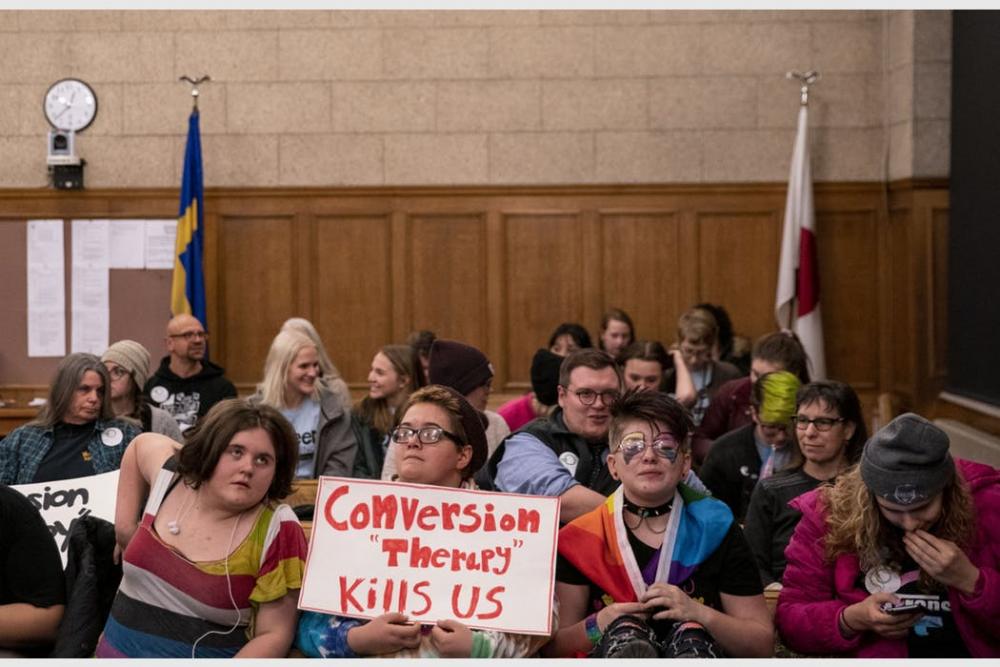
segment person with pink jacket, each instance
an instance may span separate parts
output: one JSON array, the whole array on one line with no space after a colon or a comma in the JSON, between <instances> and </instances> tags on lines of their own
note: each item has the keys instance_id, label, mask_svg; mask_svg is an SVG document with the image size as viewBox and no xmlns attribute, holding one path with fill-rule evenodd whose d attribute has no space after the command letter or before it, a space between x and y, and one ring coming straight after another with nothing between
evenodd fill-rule
<instances>
[{"instance_id":1,"label":"person with pink jacket","mask_svg":"<svg viewBox=\"0 0 1000 667\"><path fill-rule=\"evenodd\" d=\"M785 553L787 562L775 620L786 646L800 653L870 657L1000 657L1000 471L989 466L950 457L948 436L939 428L914 413L898 416L867 442L859 465L842 475L833 486L821 487L791 501L803 515Z\"/></svg>"}]
</instances>

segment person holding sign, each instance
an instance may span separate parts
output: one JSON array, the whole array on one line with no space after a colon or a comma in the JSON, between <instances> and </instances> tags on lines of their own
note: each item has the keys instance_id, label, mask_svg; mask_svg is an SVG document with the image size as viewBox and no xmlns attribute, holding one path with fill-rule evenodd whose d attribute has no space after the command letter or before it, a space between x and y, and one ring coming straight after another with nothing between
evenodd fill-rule
<instances>
[{"instance_id":1,"label":"person holding sign","mask_svg":"<svg viewBox=\"0 0 1000 667\"><path fill-rule=\"evenodd\" d=\"M127 446L140 432L138 425L115 418L108 389L111 383L108 371L95 355L75 352L67 356L59 363L45 404L35 420L16 429L0 442L0 483L14 485L79 478L117 470Z\"/></svg>"},{"instance_id":2,"label":"person holding sign","mask_svg":"<svg viewBox=\"0 0 1000 667\"><path fill-rule=\"evenodd\" d=\"M386 613L370 621L307 611L302 613L297 632L297 646L306 656L333 658L375 656L382 658L411 657L486 657L511 658L531 655L548 640L547 636L526 635L471 629L456 620L441 620L434 626L413 625L402 613ZM396 445L397 481L454 488L476 489L472 476L486 460L488 451L483 418L456 390L437 385L429 385L414 392L401 409L401 419L390 435Z\"/></svg>"},{"instance_id":3,"label":"person holding sign","mask_svg":"<svg viewBox=\"0 0 1000 667\"><path fill-rule=\"evenodd\" d=\"M645 657L767 657L773 653L773 629L756 566L741 530L726 505L683 484L690 465L690 435L694 424L684 407L664 393L632 390L611 405L609 471L622 484L600 507L572 521L560 530L556 590L561 606L562 625L545 651L548 656Z\"/></svg>"},{"instance_id":4,"label":"person holding sign","mask_svg":"<svg viewBox=\"0 0 1000 667\"><path fill-rule=\"evenodd\" d=\"M239 398L218 402L188 433L184 447L159 434L142 434L129 448L123 460L119 483L116 528L119 544L124 547L122 581L97 648L96 658L206 657L285 657L292 642L297 616L297 592L301 585L307 546L302 529L290 507L275 502L290 493L296 465L298 445L294 432L277 410L265 405L254 406ZM135 522L143 498L149 495L138 528Z\"/></svg>"},{"instance_id":5,"label":"person holding sign","mask_svg":"<svg viewBox=\"0 0 1000 667\"><path fill-rule=\"evenodd\" d=\"M264 365L264 377L251 401L263 403L276 408L290 421L298 438L298 462L296 478L312 479L320 475L349 476L353 466L357 447L350 423L350 418L339 397L323 380L321 361L317 345L305 335L292 331L281 331L274 338Z\"/></svg>"}]
</instances>

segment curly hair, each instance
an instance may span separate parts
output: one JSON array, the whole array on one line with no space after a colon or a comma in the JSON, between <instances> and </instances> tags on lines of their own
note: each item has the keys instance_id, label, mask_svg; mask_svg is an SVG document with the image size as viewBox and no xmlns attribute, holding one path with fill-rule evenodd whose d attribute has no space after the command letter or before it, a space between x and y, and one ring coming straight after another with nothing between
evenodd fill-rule
<instances>
[{"instance_id":1,"label":"curly hair","mask_svg":"<svg viewBox=\"0 0 1000 667\"><path fill-rule=\"evenodd\" d=\"M899 567L907 556L897 529L884 518L874 495L863 482L859 467L855 465L841 475L833 485L821 487L820 493L827 512L826 522L828 528L824 544L826 557L831 561L843 554L855 553L859 558L861 570L866 571L880 564ZM943 491L941 514L929 531L937 537L954 542L960 546L966 546L974 535L975 519L972 496L966 483L957 473ZM921 585L928 590L940 590L943 586L921 570Z\"/></svg>"}]
</instances>

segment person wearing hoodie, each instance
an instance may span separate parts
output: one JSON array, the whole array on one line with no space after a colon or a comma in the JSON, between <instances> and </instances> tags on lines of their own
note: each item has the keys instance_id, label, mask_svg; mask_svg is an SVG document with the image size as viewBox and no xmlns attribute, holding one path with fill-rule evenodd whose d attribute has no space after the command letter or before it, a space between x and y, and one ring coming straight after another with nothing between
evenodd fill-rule
<instances>
[{"instance_id":1,"label":"person wearing hoodie","mask_svg":"<svg viewBox=\"0 0 1000 667\"><path fill-rule=\"evenodd\" d=\"M165 343L169 355L162 359L159 367L145 385L143 393L149 403L170 413L176 420L182 431L188 430L219 401L238 396L235 387L224 375L224 369L206 360L208 334L201 322L191 315L181 314L168 321Z\"/></svg>"},{"instance_id":2,"label":"person wearing hoodie","mask_svg":"<svg viewBox=\"0 0 1000 667\"><path fill-rule=\"evenodd\" d=\"M785 553L787 561L775 622L787 646L800 653L875 658L1000 657L1000 499L1000 470L974 462L951 458L947 434L918 415L907 413L894 419L867 442L859 465L839 477L836 484L808 492L790 503L803 514Z\"/></svg>"}]
</instances>

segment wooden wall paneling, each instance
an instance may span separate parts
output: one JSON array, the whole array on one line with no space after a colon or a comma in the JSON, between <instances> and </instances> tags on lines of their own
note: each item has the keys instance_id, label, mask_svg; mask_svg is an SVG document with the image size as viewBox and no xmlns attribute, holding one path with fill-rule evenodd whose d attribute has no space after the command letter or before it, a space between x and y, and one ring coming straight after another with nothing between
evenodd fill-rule
<instances>
[{"instance_id":1,"label":"wooden wall paneling","mask_svg":"<svg viewBox=\"0 0 1000 667\"><path fill-rule=\"evenodd\" d=\"M754 340L762 334L775 330L773 308L776 286L781 230L779 216L774 212L763 211L755 212L749 211L743 214L700 213L698 217L698 260L701 268L698 300L723 305L729 313L736 331Z\"/></svg>"},{"instance_id":2,"label":"wooden wall paneling","mask_svg":"<svg viewBox=\"0 0 1000 667\"><path fill-rule=\"evenodd\" d=\"M677 284L677 306L670 315L671 319L669 329L661 341L666 345L676 342L677 321L681 313L688 307L700 302L699 291L701 280L701 269L698 250L700 246L699 235L698 212L693 206L683 206L676 216L678 227L678 247L676 265L676 270L672 272ZM745 335L738 327L735 334Z\"/></svg>"},{"instance_id":3,"label":"wooden wall paneling","mask_svg":"<svg viewBox=\"0 0 1000 667\"><path fill-rule=\"evenodd\" d=\"M948 272L948 229L950 221L950 213L948 209L935 206L930 208L928 243L925 251L931 263L927 276L928 301L926 305L929 318L927 355L930 360L929 369L930 377L942 387L947 376Z\"/></svg>"},{"instance_id":4,"label":"wooden wall paneling","mask_svg":"<svg viewBox=\"0 0 1000 667\"><path fill-rule=\"evenodd\" d=\"M495 374L493 387L505 387L509 380L507 359L508 339L505 323L506 313L506 293L504 281L504 261L507 251L503 231L503 221L498 208L490 207L486 214L485 225L485 266L487 302L486 311L486 347L484 351L492 362Z\"/></svg>"},{"instance_id":5,"label":"wooden wall paneling","mask_svg":"<svg viewBox=\"0 0 1000 667\"><path fill-rule=\"evenodd\" d=\"M577 278L582 289L582 318L580 322L591 334L594 344L597 345L600 332L600 322L603 312L610 307L620 307L630 311L618 303L608 290L606 282L607 275L603 268L602 258L603 254L602 245L601 224L598 213L592 206L588 205L579 211L578 228L576 232L582 241L582 258L577 271Z\"/></svg>"},{"instance_id":6,"label":"wooden wall paneling","mask_svg":"<svg viewBox=\"0 0 1000 667\"><path fill-rule=\"evenodd\" d=\"M890 210L888 229L889 252L886 258L889 264L889 279L888 290L890 297L889 328L887 332L890 342L891 355L889 359L891 371L890 389L905 398L908 405L912 405L915 393L914 381L916 377L914 345L916 333L912 292L914 285L912 264L911 237L912 209L895 207Z\"/></svg>"},{"instance_id":7,"label":"wooden wall paneling","mask_svg":"<svg viewBox=\"0 0 1000 667\"><path fill-rule=\"evenodd\" d=\"M392 305L392 313L390 326L391 338L380 343L404 343L411 330L410 323L412 319L413 305L409 299L405 298L411 278L412 268L409 263L410 255L407 247L410 242L406 211L402 210L395 210L391 217L390 251L391 255L390 273L391 277L390 290L390 301Z\"/></svg>"},{"instance_id":8,"label":"wooden wall paneling","mask_svg":"<svg viewBox=\"0 0 1000 667\"><path fill-rule=\"evenodd\" d=\"M601 274L606 304L620 306L633 317L639 338L657 340L668 346L675 338L677 315L687 304L683 302L679 278L680 226L674 211L604 211L601 215Z\"/></svg>"},{"instance_id":9,"label":"wooden wall paneling","mask_svg":"<svg viewBox=\"0 0 1000 667\"><path fill-rule=\"evenodd\" d=\"M293 316L300 316L311 319L317 286L315 281L317 257L317 233L315 216L305 211L298 211L292 220L293 240L293 259L294 283L297 287L293 295L294 305Z\"/></svg>"},{"instance_id":10,"label":"wooden wall paneling","mask_svg":"<svg viewBox=\"0 0 1000 667\"><path fill-rule=\"evenodd\" d=\"M584 324L583 263L583 238L580 232L579 212L550 211L544 212L503 213L505 244L505 277L507 309L506 314L507 334L506 375L509 381L503 390L516 390L530 385L530 362L535 351L546 344L552 330L562 322L575 321Z\"/></svg>"},{"instance_id":11,"label":"wooden wall paneling","mask_svg":"<svg viewBox=\"0 0 1000 667\"><path fill-rule=\"evenodd\" d=\"M878 319L871 316L878 310L879 277L878 272L879 257L877 244L873 242L877 233L876 211L817 212L818 259L820 272L820 302L822 310L827 377L849 383L857 390L873 388L878 385L879 351L880 333Z\"/></svg>"},{"instance_id":12,"label":"wooden wall paneling","mask_svg":"<svg viewBox=\"0 0 1000 667\"><path fill-rule=\"evenodd\" d=\"M354 386L365 385L372 357L380 346L393 341L392 259L391 214L383 213L370 215L318 215L316 222L316 261L314 275L315 298L312 319L322 338L332 359L347 382Z\"/></svg>"},{"instance_id":13,"label":"wooden wall paneling","mask_svg":"<svg viewBox=\"0 0 1000 667\"><path fill-rule=\"evenodd\" d=\"M220 321L212 336L221 340L222 360L229 378L236 382L252 382L261 380L264 360L273 338L284 321L295 313L296 273L295 269L297 244L292 217L236 217L222 216L219 220Z\"/></svg>"},{"instance_id":14,"label":"wooden wall paneling","mask_svg":"<svg viewBox=\"0 0 1000 667\"><path fill-rule=\"evenodd\" d=\"M409 218L409 235L405 298L411 305L411 318L408 323L407 330L428 329L435 332L438 337L459 340L482 349L486 349L488 300L487 283L485 213L472 213L465 215L452 214L444 215L416 214Z\"/></svg>"}]
</instances>

